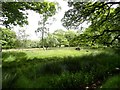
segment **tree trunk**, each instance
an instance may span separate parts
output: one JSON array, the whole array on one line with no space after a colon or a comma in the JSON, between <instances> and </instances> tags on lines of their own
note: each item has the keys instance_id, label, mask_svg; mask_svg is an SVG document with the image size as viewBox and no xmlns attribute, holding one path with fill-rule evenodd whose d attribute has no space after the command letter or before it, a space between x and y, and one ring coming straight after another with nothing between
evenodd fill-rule
<instances>
[{"instance_id":1,"label":"tree trunk","mask_svg":"<svg viewBox=\"0 0 120 90\"><path fill-rule=\"evenodd\" d=\"M42 47L44 51L44 30L42 30Z\"/></svg>"}]
</instances>

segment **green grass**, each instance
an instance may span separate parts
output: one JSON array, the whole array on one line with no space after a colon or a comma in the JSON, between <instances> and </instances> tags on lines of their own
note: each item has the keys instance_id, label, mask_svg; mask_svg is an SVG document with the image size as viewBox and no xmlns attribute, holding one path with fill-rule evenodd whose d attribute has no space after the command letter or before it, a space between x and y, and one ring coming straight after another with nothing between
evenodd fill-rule
<instances>
[{"instance_id":1,"label":"green grass","mask_svg":"<svg viewBox=\"0 0 120 90\"><path fill-rule=\"evenodd\" d=\"M88 52L87 52L84 50L79 51L73 50L38 50L40 49L33 51L23 51L25 50L21 51L14 51L4 52L1 54L5 57L3 57L3 61L8 62L15 61L16 59L17 58L22 59L20 58L24 59L22 58L27 57L27 59L40 58L44 58L57 57L61 57L74 56L72 57L76 56L80 56L86 54L90 54L91 52L92 51ZM5 52L5 56L4 54Z\"/></svg>"},{"instance_id":2,"label":"green grass","mask_svg":"<svg viewBox=\"0 0 120 90\"><path fill-rule=\"evenodd\" d=\"M118 76L114 76L109 78L108 79L102 86L102 88L120 88L120 75L116 75Z\"/></svg>"},{"instance_id":3,"label":"green grass","mask_svg":"<svg viewBox=\"0 0 120 90\"><path fill-rule=\"evenodd\" d=\"M81 51L77 51L73 49L74 48L70 49L69 48L65 49L61 49L57 49L49 50L45 51L40 49L30 50L17 50L3 51L2 54L2 66L3 72L2 74L3 78L2 80L3 84L3 88L52 88L77 88L84 89L87 87L92 88L96 87L99 88L108 78L109 77L116 75L120 74L119 73L115 68L120 68L120 58L119 54L114 53L114 50L91 49L82 49Z\"/></svg>"}]
</instances>

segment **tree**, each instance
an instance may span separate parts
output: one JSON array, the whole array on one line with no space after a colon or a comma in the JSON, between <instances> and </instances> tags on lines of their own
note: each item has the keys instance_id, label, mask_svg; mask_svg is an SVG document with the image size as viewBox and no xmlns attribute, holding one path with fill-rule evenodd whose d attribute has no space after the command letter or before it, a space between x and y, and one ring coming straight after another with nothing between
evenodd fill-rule
<instances>
[{"instance_id":1,"label":"tree","mask_svg":"<svg viewBox=\"0 0 120 90\"><path fill-rule=\"evenodd\" d=\"M50 15L48 16L52 16L55 12L56 11L55 4L56 3L45 2L2 2L2 14L4 18L4 22L3 23L5 26L10 28L11 25L15 25L14 26L18 25L23 26L24 24L28 24L27 17L27 13L25 13L25 10L32 10L40 14L42 14L46 12L47 10L48 12L46 13Z\"/></svg>"},{"instance_id":2,"label":"tree","mask_svg":"<svg viewBox=\"0 0 120 90\"><path fill-rule=\"evenodd\" d=\"M65 31L61 30L63 29L59 29L53 32L55 33L53 33L54 37L57 39L58 43L58 46L61 47L61 45L67 45L68 43L67 39L65 37Z\"/></svg>"},{"instance_id":3,"label":"tree","mask_svg":"<svg viewBox=\"0 0 120 90\"><path fill-rule=\"evenodd\" d=\"M37 40L28 40L28 43L29 47L34 48L39 48L39 46L40 42Z\"/></svg>"},{"instance_id":4,"label":"tree","mask_svg":"<svg viewBox=\"0 0 120 90\"><path fill-rule=\"evenodd\" d=\"M41 32L42 42L42 46L44 50L44 40L43 42L44 38L44 35L46 32L47 34L49 30L50 29L46 26L52 23L48 22L49 17L53 16L55 13L55 7L53 7L54 5L54 3L50 2L51 3L44 2L44 6L42 7L46 7L49 6L49 8L45 8L43 13L42 14L42 21L41 19L38 23L39 27L38 28L35 32Z\"/></svg>"},{"instance_id":5,"label":"tree","mask_svg":"<svg viewBox=\"0 0 120 90\"><path fill-rule=\"evenodd\" d=\"M27 17L27 13L24 11L28 10L32 10L38 13L43 15L44 19L43 20L43 28L41 28L38 29L39 32L40 30L41 29L43 30L42 35L43 38L44 34L45 26L47 19L48 21L48 17L50 17L54 15L56 10L56 6L55 6L56 4L52 2L2 2L2 12L4 19L3 23L7 28L11 28L12 25L16 26L17 25L23 26L24 24L28 24Z\"/></svg>"},{"instance_id":6,"label":"tree","mask_svg":"<svg viewBox=\"0 0 120 90\"><path fill-rule=\"evenodd\" d=\"M59 43L55 35L51 34L48 34L48 36L44 38L44 43L46 47L54 47L58 45Z\"/></svg>"},{"instance_id":7,"label":"tree","mask_svg":"<svg viewBox=\"0 0 120 90\"><path fill-rule=\"evenodd\" d=\"M65 26L67 28L73 28L77 27L81 24L86 21L91 23L90 28L92 28L93 32L97 32L99 33L94 33L93 37L91 34L92 39L91 37L93 43L97 42L95 41L101 38L103 40L103 44L107 45L107 46L111 45L116 42L118 42L118 46L119 45L120 39L120 28L119 30L120 26L119 24L120 22L120 2L68 2L69 6L74 8L67 11L64 16L62 20L63 22L63 26ZM114 9L112 6L116 5L117 5ZM109 35L108 36L108 37L105 36ZM106 34L108 35L105 35ZM105 38L107 39L104 39Z\"/></svg>"},{"instance_id":8,"label":"tree","mask_svg":"<svg viewBox=\"0 0 120 90\"><path fill-rule=\"evenodd\" d=\"M0 32L1 30L0 34L2 38L0 40L2 44L2 48L8 49L11 48L15 48L16 41L17 37L16 39L16 33L14 31L4 28L0 28Z\"/></svg>"},{"instance_id":9,"label":"tree","mask_svg":"<svg viewBox=\"0 0 120 90\"><path fill-rule=\"evenodd\" d=\"M45 48L47 49L49 47L54 47L58 46L61 47L63 45L67 47L68 47L70 43L70 46L75 46L71 43L73 42L72 39L74 39L74 38L77 34L73 31L71 30L65 31L61 29L59 29L53 32L54 33L49 33L45 36L43 40ZM41 42L42 44L42 39Z\"/></svg>"},{"instance_id":10,"label":"tree","mask_svg":"<svg viewBox=\"0 0 120 90\"><path fill-rule=\"evenodd\" d=\"M18 32L17 38L18 42L20 41L20 43L18 43L19 45L19 47L26 48L27 46L27 39L29 35L25 33L27 32L23 29L20 29Z\"/></svg>"},{"instance_id":11,"label":"tree","mask_svg":"<svg viewBox=\"0 0 120 90\"><path fill-rule=\"evenodd\" d=\"M72 38L73 40L76 35L77 37L77 33L72 30L69 30L65 32L65 38L67 39L69 47L70 46L74 46L73 41L72 43Z\"/></svg>"}]
</instances>

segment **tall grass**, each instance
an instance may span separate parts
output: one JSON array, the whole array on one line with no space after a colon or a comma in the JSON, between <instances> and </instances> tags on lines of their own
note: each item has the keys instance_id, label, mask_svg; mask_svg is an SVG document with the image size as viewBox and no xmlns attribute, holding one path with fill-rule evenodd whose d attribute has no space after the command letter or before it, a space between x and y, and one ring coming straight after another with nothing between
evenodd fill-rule
<instances>
[{"instance_id":1,"label":"tall grass","mask_svg":"<svg viewBox=\"0 0 120 90\"><path fill-rule=\"evenodd\" d=\"M38 50L32 51L11 51L3 52L3 88L51 88L73 88L86 89L86 87L93 88L99 88L103 83L105 81L110 77L120 74L118 73L120 72L116 70L116 68L120 68L120 58L119 54L114 53L112 50L107 51L103 50L83 50L79 51L66 49L67 50L61 49L63 50L59 50L37 51Z\"/></svg>"},{"instance_id":2,"label":"tall grass","mask_svg":"<svg viewBox=\"0 0 120 90\"><path fill-rule=\"evenodd\" d=\"M113 89L116 88L120 88L120 75L115 75L117 76L109 77L108 80L107 79L105 83L103 83L102 88L109 88Z\"/></svg>"}]
</instances>

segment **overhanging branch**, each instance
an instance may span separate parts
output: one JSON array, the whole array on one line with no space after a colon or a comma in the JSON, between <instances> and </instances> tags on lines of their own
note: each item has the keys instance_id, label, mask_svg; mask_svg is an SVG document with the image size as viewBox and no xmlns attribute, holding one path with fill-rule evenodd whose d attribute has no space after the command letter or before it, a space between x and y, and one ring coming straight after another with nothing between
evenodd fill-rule
<instances>
[{"instance_id":1,"label":"overhanging branch","mask_svg":"<svg viewBox=\"0 0 120 90\"><path fill-rule=\"evenodd\" d=\"M108 3L104 3L107 4L120 4L120 2L106 2Z\"/></svg>"},{"instance_id":2,"label":"overhanging branch","mask_svg":"<svg viewBox=\"0 0 120 90\"><path fill-rule=\"evenodd\" d=\"M95 40L99 38L99 37L104 35L106 33L113 32L111 33L115 32L119 32L120 33L120 30L105 30L99 35L97 35L93 36L93 38L92 43L96 41ZM120 34L118 35L115 37L114 38L111 42L112 43L108 43L110 44L114 43L112 42L116 40L113 40L119 38Z\"/></svg>"}]
</instances>

